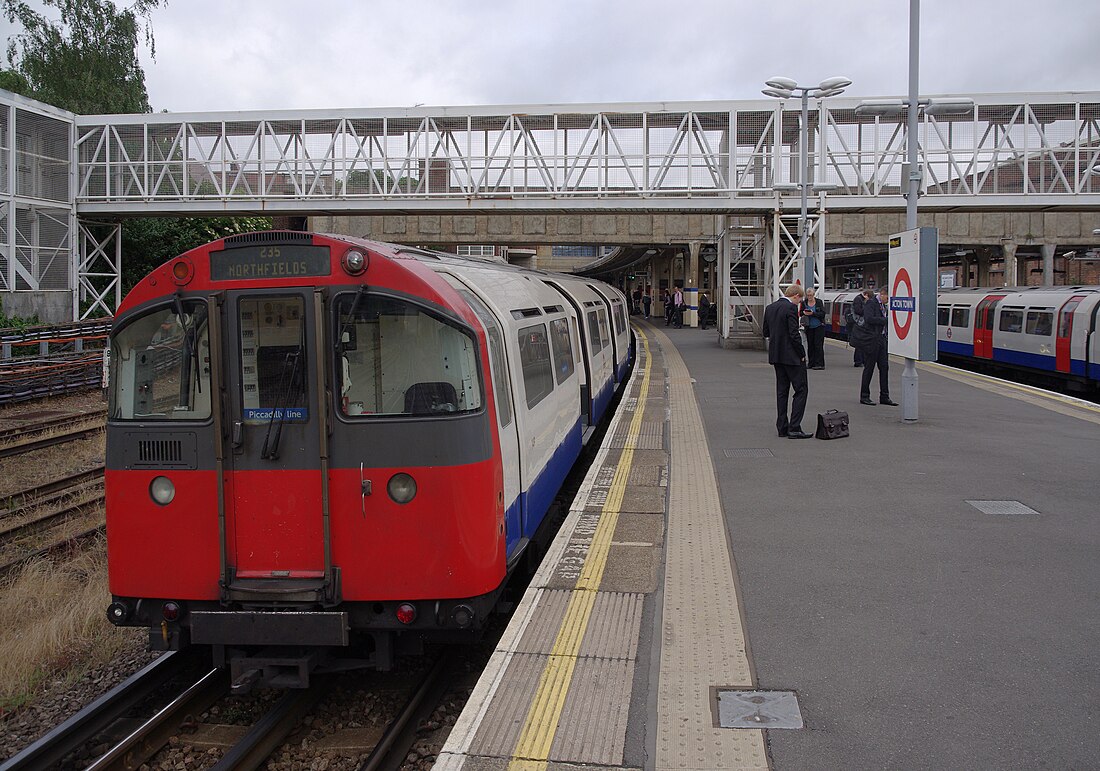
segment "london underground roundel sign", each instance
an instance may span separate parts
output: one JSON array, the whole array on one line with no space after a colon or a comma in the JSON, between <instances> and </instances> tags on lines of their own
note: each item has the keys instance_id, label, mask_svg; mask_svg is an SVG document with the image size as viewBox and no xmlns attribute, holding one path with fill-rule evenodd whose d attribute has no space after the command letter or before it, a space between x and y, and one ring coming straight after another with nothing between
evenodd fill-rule
<instances>
[{"instance_id":1,"label":"london underground roundel sign","mask_svg":"<svg viewBox=\"0 0 1100 771\"><path fill-rule=\"evenodd\" d=\"M904 268L900 268L896 273L891 291L890 304L891 318L895 333L899 340L905 340L910 332L916 310L916 298L913 291L913 284L908 271Z\"/></svg>"}]
</instances>

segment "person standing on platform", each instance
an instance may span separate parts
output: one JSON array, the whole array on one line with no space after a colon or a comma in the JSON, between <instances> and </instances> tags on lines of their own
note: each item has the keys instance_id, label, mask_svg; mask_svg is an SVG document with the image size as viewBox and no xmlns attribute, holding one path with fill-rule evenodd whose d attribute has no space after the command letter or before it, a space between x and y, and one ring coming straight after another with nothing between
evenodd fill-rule
<instances>
[{"instance_id":1,"label":"person standing on platform","mask_svg":"<svg viewBox=\"0 0 1100 771\"><path fill-rule=\"evenodd\" d=\"M775 301L764 310L763 333L768 340L769 362L775 368L777 404L777 418L776 425L779 436L795 439L810 439L813 435L802 431L801 423L806 407L808 392L808 383L806 367L806 352L801 339L798 306L805 293L798 284L787 287L784 297ZM788 395L793 385L794 393L788 418Z\"/></svg>"},{"instance_id":2,"label":"person standing on platform","mask_svg":"<svg viewBox=\"0 0 1100 771\"><path fill-rule=\"evenodd\" d=\"M857 320L862 318L866 298L870 293L870 289L862 289L854 298L850 309L848 318L846 319L848 340L854 351L853 360L853 366L858 367L862 367L864 363L862 348L856 344L854 335L857 325Z\"/></svg>"},{"instance_id":3,"label":"person standing on platform","mask_svg":"<svg viewBox=\"0 0 1100 771\"><path fill-rule=\"evenodd\" d=\"M662 296L665 321L665 325L666 327L670 325L672 321L673 309L672 300L672 296L669 290L665 289Z\"/></svg>"},{"instance_id":4,"label":"person standing on platform","mask_svg":"<svg viewBox=\"0 0 1100 771\"><path fill-rule=\"evenodd\" d=\"M683 322L683 318L685 307L683 290L680 285L676 285L672 300L674 325L677 329L682 328Z\"/></svg>"},{"instance_id":5,"label":"person standing on platform","mask_svg":"<svg viewBox=\"0 0 1100 771\"><path fill-rule=\"evenodd\" d=\"M635 288L631 295L631 306L630 315L637 315L640 311L641 289Z\"/></svg>"},{"instance_id":6,"label":"person standing on platform","mask_svg":"<svg viewBox=\"0 0 1100 771\"><path fill-rule=\"evenodd\" d=\"M649 319L651 314L651 308L653 300L651 288L647 287L642 297L642 303L645 319Z\"/></svg>"},{"instance_id":7,"label":"person standing on platform","mask_svg":"<svg viewBox=\"0 0 1100 771\"><path fill-rule=\"evenodd\" d=\"M711 304L707 295L704 291L699 294L699 303L698 307L699 311L699 328L705 330L709 317Z\"/></svg>"},{"instance_id":8,"label":"person standing on platform","mask_svg":"<svg viewBox=\"0 0 1100 771\"><path fill-rule=\"evenodd\" d=\"M824 351L823 347L825 331L824 321L825 315L824 304L816 300L816 291L812 288L807 288L804 302L800 306L800 316L807 338L807 353L808 369L823 370L825 366Z\"/></svg>"},{"instance_id":9,"label":"person standing on platform","mask_svg":"<svg viewBox=\"0 0 1100 771\"><path fill-rule=\"evenodd\" d=\"M865 301L863 315L865 322L863 330L867 341L864 347L864 368L861 380L860 403L866 405L875 405L870 398L870 385L876 365L879 371L879 405L898 406L896 402L892 401L889 394L889 363L887 322L888 290L882 287L877 298L873 295Z\"/></svg>"}]
</instances>

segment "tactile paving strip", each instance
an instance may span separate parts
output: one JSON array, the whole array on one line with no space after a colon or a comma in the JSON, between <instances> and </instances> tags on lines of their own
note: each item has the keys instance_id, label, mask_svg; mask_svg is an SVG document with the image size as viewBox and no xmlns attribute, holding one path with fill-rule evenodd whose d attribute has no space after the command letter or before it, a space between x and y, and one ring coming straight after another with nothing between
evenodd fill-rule
<instances>
[{"instance_id":1,"label":"tactile paving strip","mask_svg":"<svg viewBox=\"0 0 1100 771\"><path fill-rule=\"evenodd\" d=\"M615 435L610 444L610 448L657 449L662 449L664 445L664 423L656 421L642 421L637 437L632 441L625 431Z\"/></svg>"},{"instance_id":2,"label":"tactile paving strip","mask_svg":"<svg viewBox=\"0 0 1100 771\"><path fill-rule=\"evenodd\" d=\"M745 643L717 484L702 420L684 361L672 345L662 345L670 386L671 427L670 436L671 471L662 624L662 642L657 704L656 769L768 769L768 764L761 730L734 731L713 726L711 688L717 686L753 686Z\"/></svg>"},{"instance_id":3,"label":"tactile paving strip","mask_svg":"<svg viewBox=\"0 0 1100 771\"><path fill-rule=\"evenodd\" d=\"M1041 516L1040 513L1018 501L1011 500L1003 501L992 501L968 500L966 502L984 513L997 516L1032 516L1036 517Z\"/></svg>"}]
</instances>

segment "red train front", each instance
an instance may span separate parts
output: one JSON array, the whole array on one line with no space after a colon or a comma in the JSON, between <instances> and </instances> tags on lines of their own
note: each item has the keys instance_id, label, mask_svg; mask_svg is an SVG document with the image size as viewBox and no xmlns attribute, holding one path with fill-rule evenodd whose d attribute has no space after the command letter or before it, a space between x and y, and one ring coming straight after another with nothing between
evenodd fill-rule
<instances>
[{"instance_id":1,"label":"red train front","mask_svg":"<svg viewBox=\"0 0 1100 771\"><path fill-rule=\"evenodd\" d=\"M506 576L502 467L494 420L484 333L462 298L430 268L389 246L303 233L275 232L229 237L171 260L135 286L118 313L110 349L110 408L107 435L106 502L112 622L149 628L153 649L177 649L191 643L210 645L243 686L254 680L303 686L321 651L341 658L340 665L389 666L394 653L417 648L424 641L466 638L485 621Z\"/></svg>"}]
</instances>

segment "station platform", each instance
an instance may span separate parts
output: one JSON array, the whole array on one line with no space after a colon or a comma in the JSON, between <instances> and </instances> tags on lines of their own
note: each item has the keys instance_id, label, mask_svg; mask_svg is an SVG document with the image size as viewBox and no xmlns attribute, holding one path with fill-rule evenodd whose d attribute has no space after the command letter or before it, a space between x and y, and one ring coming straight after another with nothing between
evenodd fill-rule
<instances>
[{"instance_id":1,"label":"station platform","mask_svg":"<svg viewBox=\"0 0 1100 771\"><path fill-rule=\"evenodd\" d=\"M774 375L763 351L723 350L710 331L668 329L635 319L639 359L620 409L559 533L437 760L436 769L729 769L1097 767L1100 763L1100 660L1093 654L1100 631L1100 525L1095 494L1100 446L1100 406L936 365L920 365L920 420L905 424L898 407L860 405L851 349L829 342L826 370L812 372L805 430L813 431L817 413L836 408L850 413L852 437L836 441L790 440L776 436ZM892 388L900 396L900 361L891 361Z\"/></svg>"}]
</instances>

